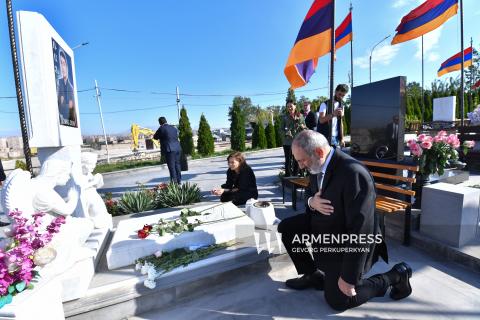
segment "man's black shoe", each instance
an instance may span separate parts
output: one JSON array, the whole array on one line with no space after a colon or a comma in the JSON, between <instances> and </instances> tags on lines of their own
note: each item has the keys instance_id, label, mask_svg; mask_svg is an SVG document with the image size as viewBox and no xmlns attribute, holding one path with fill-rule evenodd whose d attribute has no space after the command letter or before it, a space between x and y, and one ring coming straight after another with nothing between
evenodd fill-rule
<instances>
[{"instance_id":1,"label":"man's black shoe","mask_svg":"<svg viewBox=\"0 0 480 320\"><path fill-rule=\"evenodd\" d=\"M297 290L301 290L310 288L314 288L317 290L323 290L324 288L324 276L318 271L313 272L315 273L310 274L306 274L301 277L287 280L286 282L286 286L293 289Z\"/></svg>"},{"instance_id":2,"label":"man's black shoe","mask_svg":"<svg viewBox=\"0 0 480 320\"><path fill-rule=\"evenodd\" d=\"M400 276L400 281L392 286L390 293L390 297L395 300L399 300L408 297L412 293L412 289L410 283L410 279L412 275L412 269L407 263L403 262L395 265L392 269L396 271Z\"/></svg>"}]
</instances>

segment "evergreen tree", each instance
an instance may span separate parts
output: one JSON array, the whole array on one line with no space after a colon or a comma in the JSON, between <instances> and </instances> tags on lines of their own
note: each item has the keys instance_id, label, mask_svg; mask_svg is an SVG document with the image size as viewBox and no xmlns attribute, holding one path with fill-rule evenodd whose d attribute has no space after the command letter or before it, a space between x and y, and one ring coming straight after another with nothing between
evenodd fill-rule
<instances>
[{"instance_id":1,"label":"evergreen tree","mask_svg":"<svg viewBox=\"0 0 480 320\"><path fill-rule=\"evenodd\" d=\"M282 147L283 143L282 131L281 126L281 116L279 115L277 115L274 120L275 138L276 146L278 147Z\"/></svg>"},{"instance_id":2,"label":"evergreen tree","mask_svg":"<svg viewBox=\"0 0 480 320\"><path fill-rule=\"evenodd\" d=\"M195 151L194 146L192 129L187 115L187 111L183 105L180 112L179 129L179 137L182 150L185 155L193 155Z\"/></svg>"},{"instance_id":3,"label":"evergreen tree","mask_svg":"<svg viewBox=\"0 0 480 320\"><path fill-rule=\"evenodd\" d=\"M200 154L204 156L213 154L214 152L214 140L211 131L210 127L204 115L202 113L200 120L198 134L197 149L199 153Z\"/></svg>"},{"instance_id":4,"label":"evergreen tree","mask_svg":"<svg viewBox=\"0 0 480 320\"><path fill-rule=\"evenodd\" d=\"M267 147L267 141L265 133L265 129L262 122L260 121L259 121L256 127L258 127L257 132L258 130L258 147L261 149L266 149Z\"/></svg>"},{"instance_id":5,"label":"evergreen tree","mask_svg":"<svg viewBox=\"0 0 480 320\"><path fill-rule=\"evenodd\" d=\"M236 99L234 99L232 107L230 111L231 117L230 116L231 122L230 130L231 132L231 149L235 151L245 151L245 141L246 137L245 126L245 122L244 115L239 104Z\"/></svg>"},{"instance_id":6,"label":"evergreen tree","mask_svg":"<svg viewBox=\"0 0 480 320\"><path fill-rule=\"evenodd\" d=\"M272 123L271 119L270 119L267 126L265 130L266 131L267 147L270 148L274 148L276 147L276 143L275 130L274 126Z\"/></svg>"},{"instance_id":7,"label":"evergreen tree","mask_svg":"<svg viewBox=\"0 0 480 320\"><path fill-rule=\"evenodd\" d=\"M260 127L257 123L253 123L255 124L252 124L253 128L252 139L252 149L255 149L259 147L259 127Z\"/></svg>"},{"instance_id":8,"label":"evergreen tree","mask_svg":"<svg viewBox=\"0 0 480 320\"><path fill-rule=\"evenodd\" d=\"M287 93L286 102L291 99L296 105L297 100L296 99L295 94L293 89L289 88Z\"/></svg>"}]
</instances>

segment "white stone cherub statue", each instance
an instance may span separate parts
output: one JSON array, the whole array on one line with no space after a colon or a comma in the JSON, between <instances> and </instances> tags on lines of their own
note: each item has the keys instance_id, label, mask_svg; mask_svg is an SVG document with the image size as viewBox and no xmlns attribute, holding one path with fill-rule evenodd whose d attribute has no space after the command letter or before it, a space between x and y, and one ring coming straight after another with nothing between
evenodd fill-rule
<instances>
[{"instance_id":1,"label":"white stone cherub statue","mask_svg":"<svg viewBox=\"0 0 480 320\"><path fill-rule=\"evenodd\" d=\"M84 205L84 209L94 224L95 228L106 228L113 229L112 217L108 212L104 202L98 193L96 189L103 187L103 179L102 175L98 173L93 176L93 170L95 169L98 157L97 153L87 152L83 152L81 156L82 171L83 173L81 198Z\"/></svg>"},{"instance_id":2,"label":"white stone cherub statue","mask_svg":"<svg viewBox=\"0 0 480 320\"><path fill-rule=\"evenodd\" d=\"M59 233L55 235L52 241L49 245L56 250L56 259L45 267L47 275L54 275L59 274L71 267L74 263L86 257L89 253L89 249L83 246L94 229L93 222L87 218L77 218L72 216L79 202L79 188L73 185L69 188L67 199L63 199L54 188L58 186L65 186L70 179L72 172L72 164L66 160L48 159L43 164L39 175L35 178L31 179L29 172L18 169L14 170L6 179L1 201L7 213L18 208L25 218L30 218L34 212L44 212L48 214L43 217L43 225L48 225L56 216L61 215L66 217L66 223L62 225ZM42 276L46 275L42 271Z\"/></svg>"}]
</instances>

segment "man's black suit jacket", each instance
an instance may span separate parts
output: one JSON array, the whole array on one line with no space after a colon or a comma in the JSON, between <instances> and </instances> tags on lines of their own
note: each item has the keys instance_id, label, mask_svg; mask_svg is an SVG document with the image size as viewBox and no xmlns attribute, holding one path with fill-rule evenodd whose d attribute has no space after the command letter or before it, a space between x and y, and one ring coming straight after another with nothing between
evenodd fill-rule
<instances>
[{"instance_id":1,"label":"man's black suit jacket","mask_svg":"<svg viewBox=\"0 0 480 320\"><path fill-rule=\"evenodd\" d=\"M374 181L368 170L358 161L336 148L327 169L322 185L321 197L330 200L335 211L330 215L325 215L309 208L308 203L306 207L307 214L311 214L311 234L361 234L372 235L381 234L378 219L375 213L375 205L376 193ZM357 252L347 252L327 254L314 251L315 259L319 264L321 270L322 264L332 259L341 265L340 277L348 283L356 285L364 273L368 272L373 264L377 261L380 255L387 263L388 259L387 249L382 237L381 243L364 245L349 243L343 246L351 248L368 247L369 253ZM318 192L317 175L310 175L310 184L306 191L306 199Z\"/></svg>"},{"instance_id":2,"label":"man's black suit jacket","mask_svg":"<svg viewBox=\"0 0 480 320\"><path fill-rule=\"evenodd\" d=\"M178 138L178 134L176 128L168 124L163 124L165 125L160 126L154 135L154 139L160 140L160 146L162 155L168 152L172 152L181 151L181 147Z\"/></svg>"}]
</instances>

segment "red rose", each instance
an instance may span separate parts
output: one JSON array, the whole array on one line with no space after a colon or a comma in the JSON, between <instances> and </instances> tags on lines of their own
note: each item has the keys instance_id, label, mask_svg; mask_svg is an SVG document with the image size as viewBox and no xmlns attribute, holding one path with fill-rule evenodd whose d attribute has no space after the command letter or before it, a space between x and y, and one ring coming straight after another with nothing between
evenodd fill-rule
<instances>
[{"instance_id":1,"label":"red rose","mask_svg":"<svg viewBox=\"0 0 480 320\"><path fill-rule=\"evenodd\" d=\"M145 239L149 234L149 232L144 231L146 230L140 229L142 230L138 230L137 234L140 239Z\"/></svg>"},{"instance_id":2,"label":"red rose","mask_svg":"<svg viewBox=\"0 0 480 320\"><path fill-rule=\"evenodd\" d=\"M143 231L148 232L150 232L152 229L153 228L152 225L150 225L146 224L145 226L144 224Z\"/></svg>"}]
</instances>

